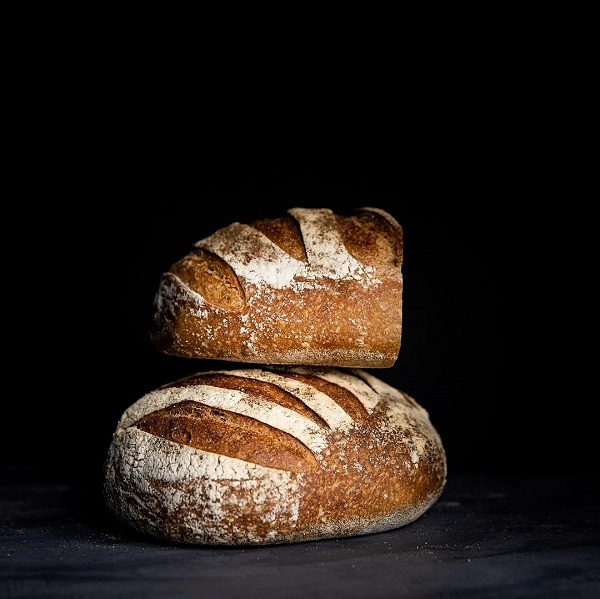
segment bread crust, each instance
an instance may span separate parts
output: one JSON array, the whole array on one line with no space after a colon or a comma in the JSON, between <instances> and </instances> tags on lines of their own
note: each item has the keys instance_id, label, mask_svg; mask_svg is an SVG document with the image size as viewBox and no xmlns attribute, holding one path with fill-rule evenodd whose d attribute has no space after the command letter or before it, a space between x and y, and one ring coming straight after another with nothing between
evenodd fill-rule
<instances>
[{"instance_id":1,"label":"bread crust","mask_svg":"<svg viewBox=\"0 0 600 599\"><path fill-rule=\"evenodd\" d=\"M367 368L387 368L395 363L400 349L402 325L402 290L403 231L399 223L384 210L369 207L359 209L349 216L336 215L329 209L291 208L282 218L258 220L247 224L234 223L195 243L192 251L174 264L161 277L154 302L155 310L150 336L159 351L175 356L263 364L299 364Z\"/></svg>"},{"instance_id":2,"label":"bread crust","mask_svg":"<svg viewBox=\"0 0 600 599\"><path fill-rule=\"evenodd\" d=\"M144 534L179 543L218 545L265 545L368 534L403 526L417 519L437 501L445 487L447 468L443 444L426 411L414 399L363 370L307 366L272 365L260 367L197 373L146 394L124 411L112 438L105 466L104 493L108 508L121 520Z\"/></svg>"}]
</instances>

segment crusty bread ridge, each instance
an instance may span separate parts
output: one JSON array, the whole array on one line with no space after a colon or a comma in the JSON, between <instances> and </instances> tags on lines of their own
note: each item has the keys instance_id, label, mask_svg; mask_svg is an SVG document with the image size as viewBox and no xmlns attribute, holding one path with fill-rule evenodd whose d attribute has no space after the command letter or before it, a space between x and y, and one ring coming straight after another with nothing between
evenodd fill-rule
<instances>
[{"instance_id":1,"label":"crusty bread ridge","mask_svg":"<svg viewBox=\"0 0 600 599\"><path fill-rule=\"evenodd\" d=\"M446 458L442 443L425 410L414 399L362 369L309 366L265 365L260 367L200 372L163 386L141 397L123 413L112 438L105 466L104 492L107 505L118 518L145 534L176 543L219 545L264 545L368 534L403 526L419 518L440 497L446 481Z\"/></svg>"},{"instance_id":2,"label":"crusty bread ridge","mask_svg":"<svg viewBox=\"0 0 600 599\"><path fill-rule=\"evenodd\" d=\"M236 222L195 243L191 252L176 262L161 277L155 299L155 313L150 336L159 351L175 356L263 364L300 364L368 368L387 368L394 364L399 354L402 328L402 282L403 238L401 225L383 209L366 207L347 215L336 214L330 209L291 208L283 217L258 220L245 224Z\"/></svg>"}]
</instances>

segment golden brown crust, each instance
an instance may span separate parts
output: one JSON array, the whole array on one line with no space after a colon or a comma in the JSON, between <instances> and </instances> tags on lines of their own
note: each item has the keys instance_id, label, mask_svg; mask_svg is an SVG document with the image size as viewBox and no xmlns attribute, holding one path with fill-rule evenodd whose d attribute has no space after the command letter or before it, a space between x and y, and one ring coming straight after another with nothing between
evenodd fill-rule
<instances>
[{"instance_id":1,"label":"golden brown crust","mask_svg":"<svg viewBox=\"0 0 600 599\"><path fill-rule=\"evenodd\" d=\"M237 312L243 311L246 305L244 294L241 286L231 267L219 257L205 250L197 249L172 265L170 271L196 293L204 297L210 305Z\"/></svg>"},{"instance_id":2,"label":"golden brown crust","mask_svg":"<svg viewBox=\"0 0 600 599\"><path fill-rule=\"evenodd\" d=\"M162 276L155 300L155 315L150 337L160 351L174 356L266 364L303 364L350 367L386 368L394 364L399 353L402 327L402 228L389 214L374 208L363 209L350 216L335 215L331 210L294 208L283 218L258 220L246 225L235 223L196 243L196 249L180 260Z\"/></svg>"},{"instance_id":3,"label":"golden brown crust","mask_svg":"<svg viewBox=\"0 0 600 599\"><path fill-rule=\"evenodd\" d=\"M227 410L221 410L190 401L184 401L151 413L147 415L134 425L139 429L169 441L198 449L243 460L268 467L288 470L294 472L306 472L316 467L316 460L307 448L292 436L263 423Z\"/></svg>"},{"instance_id":4,"label":"golden brown crust","mask_svg":"<svg viewBox=\"0 0 600 599\"><path fill-rule=\"evenodd\" d=\"M360 262L374 266L388 264L392 267L401 267L403 259L403 241L398 229L398 225L387 219L378 212L371 210L364 210L350 216L338 216L337 220L342 238L349 252Z\"/></svg>"},{"instance_id":5,"label":"golden brown crust","mask_svg":"<svg viewBox=\"0 0 600 599\"><path fill-rule=\"evenodd\" d=\"M292 394L277 386L263 381L258 381L250 377L233 375L221 372L211 372L209 373L202 373L190 376L165 386L164 388L171 387L180 387L200 385L206 385L223 388L237 390L262 398L297 412L322 426L327 426L322 418ZM304 377L298 373L297 377Z\"/></svg>"},{"instance_id":6,"label":"golden brown crust","mask_svg":"<svg viewBox=\"0 0 600 599\"><path fill-rule=\"evenodd\" d=\"M315 374L310 374L288 371L285 375L291 378L295 378L310 385L334 399L354 421L363 423L369 417L368 412L355 395L345 388L321 378Z\"/></svg>"},{"instance_id":7,"label":"golden brown crust","mask_svg":"<svg viewBox=\"0 0 600 599\"><path fill-rule=\"evenodd\" d=\"M414 521L435 503L443 491L446 478L446 458L442 443L425 410L413 399L362 370L283 366L202 373L163 387L143 397L125 412L113 437L106 466L105 493L108 506L124 522L146 533L176 542L231 545L259 545L365 534L399 527ZM284 395L294 395L294 402L279 401ZM297 410L297 403L305 403L309 412ZM305 416L311 412L318 413L319 422Z\"/></svg>"},{"instance_id":8,"label":"golden brown crust","mask_svg":"<svg viewBox=\"0 0 600 599\"><path fill-rule=\"evenodd\" d=\"M262 233L277 245L298 261L307 262L307 257L301 232L297 222L290 216L288 215L284 217L271 219L261 219L253 221L249 224Z\"/></svg>"}]
</instances>

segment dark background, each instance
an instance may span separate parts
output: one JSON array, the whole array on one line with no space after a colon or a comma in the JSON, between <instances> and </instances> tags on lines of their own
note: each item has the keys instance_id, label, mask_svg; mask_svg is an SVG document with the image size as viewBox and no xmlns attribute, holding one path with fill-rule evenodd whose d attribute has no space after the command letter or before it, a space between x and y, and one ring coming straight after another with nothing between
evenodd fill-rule
<instances>
[{"instance_id":1,"label":"dark background","mask_svg":"<svg viewBox=\"0 0 600 599\"><path fill-rule=\"evenodd\" d=\"M598 260L596 122L585 31L578 27L576 40L550 16L496 15L461 35L444 20L418 35L386 35L382 22L351 27L340 18L324 54L305 31L294 52L257 37L246 21L250 44L232 44L236 33L189 43L181 27L175 44L164 43L163 28L127 27L111 13L100 37L92 31L101 14L66 29L37 12L16 33L6 64L0 223L2 256L0 458L5 529L3 589L59 596L138 592L235 596L241 585L250 596L267 596L273 588L317 596L372 595L517 596L598 595L598 561L597 290ZM373 373L413 395L429 412L448 453L449 475L446 497L413 526L383 534L257 551L178 550L131 536L131 530L116 531L101 501L102 463L120 413L142 394L184 373L219 366L160 356L148 341L153 299L161 273L197 240L234 221L281 214L290 206L320 206L343 210L367 204L384 207L403 224L405 236L403 337L397 364ZM585 480L564 476L577 473L595 475ZM371 30L377 43L366 43Z\"/></svg>"},{"instance_id":2,"label":"dark background","mask_svg":"<svg viewBox=\"0 0 600 599\"><path fill-rule=\"evenodd\" d=\"M21 232L7 251L9 267L4 286L7 341L11 350L6 375L11 391L5 394L1 462L33 464L44 477L99 480L110 437L121 413L144 393L190 372L229 365L164 356L151 345L148 335L160 275L196 241L233 222L280 216L290 207L327 207L341 213L367 204L388 210L404 227L404 291L402 344L397 362L390 369L372 369L373 374L414 396L428 411L446 446L450 471L560 473L585 472L595 461L592 418L565 390L556 354L568 349L558 341L563 321L560 291L565 275L557 265L561 229L524 204L521 195L507 195L514 179L499 180L497 171L479 166L479 176L468 178L463 171L439 170L428 184L424 168L403 179L390 164L380 170L294 173L199 168L204 177L177 176L177 169L160 169L158 162L140 163L123 178L83 165L81 178L67 189L66 198L81 192L79 202L60 201L60 195L34 205L27 202L14 207L13 221ZM54 174L48 185L55 188L61 177Z\"/></svg>"},{"instance_id":3,"label":"dark background","mask_svg":"<svg viewBox=\"0 0 600 599\"><path fill-rule=\"evenodd\" d=\"M73 114L62 146L59 122L49 126L47 113L37 120L50 128L21 139L15 151L12 200L4 215L4 253L5 393L0 454L1 463L33 464L44 476L101 479L103 459L120 414L144 393L190 372L228 365L165 356L152 347L148 335L160 276L198 240L235 221L281 216L291 207L326 207L342 214L360 206L377 206L390 212L404 228L404 292L402 346L393 368L372 370L375 375L408 393L426 408L445 445L451 471L568 473L595 468L594 400L580 384L579 372L589 374L585 312L580 280L590 281L590 270L581 276L584 261L572 251L594 219L578 207L575 179L553 153L557 146L548 135L537 135L535 145L528 145L529 133L515 137L507 119L469 117L468 128L440 113L419 138L413 125L410 136L397 152L381 129L381 138L366 141L338 136L334 145L323 130L312 140L308 130L297 147L289 130L261 140L259 122L251 134L223 132L217 145L199 137L185 145L183 128L171 137L136 123L129 131L121 114L115 127L101 118L92 127L90 114L80 132ZM571 366L582 355L578 369Z\"/></svg>"},{"instance_id":4,"label":"dark background","mask_svg":"<svg viewBox=\"0 0 600 599\"><path fill-rule=\"evenodd\" d=\"M232 222L279 215L292 206L320 206L340 211L367 204L387 209L405 228L403 335L399 358L394 366L374 373L415 397L428 411L445 444L450 470L498 472L585 472L597 470L596 416L597 220L594 210L597 185L591 143L588 79L581 61L565 58L564 45L526 39L525 51L511 39L479 33L464 40L454 36L448 46L406 43L387 52L385 35L368 60L362 49L350 58L334 52L320 65L300 59L276 61L277 49L270 46L260 61L222 47L189 66L180 53L151 52L150 43L118 50L105 40L80 53L72 40L19 50L26 65L12 60L5 129L1 215L3 372L0 461L5 464L32 464L49 477L102 479L102 461L121 412L146 392L181 375L215 365L162 356L149 344L148 333L159 276L199 239Z\"/></svg>"}]
</instances>

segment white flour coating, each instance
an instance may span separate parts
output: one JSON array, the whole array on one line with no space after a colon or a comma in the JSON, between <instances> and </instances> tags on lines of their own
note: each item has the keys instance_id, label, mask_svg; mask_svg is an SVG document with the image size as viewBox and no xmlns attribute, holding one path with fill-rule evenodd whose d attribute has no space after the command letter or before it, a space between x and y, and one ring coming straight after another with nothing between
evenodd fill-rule
<instances>
[{"instance_id":1,"label":"white flour coating","mask_svg":"<svg viewBox=\"0 0 600 599\"><path fill-rule=\"evenodd\" d=\"M386 418L382 420L379 427L381 431L403 431L403 437L407 446L410 450L411 462L407 466L418 466L420 457L427 453L433 445L441 445L441 440L436 430L432 426L427 411L412 399L408 400L406 395L397 390L393 395L389 395L385 405Z\"/></svg>"},{"instance_id":2,"label":"white flour coating","mask_svg":"<svg viewBox=\"0 0 600 599\"><path fill-rule=\"evenodd\" d=\"M219 373L251 378L273 384L292 394L321 417L334 430L348 429L355 421L330 397L308 384L285 376L286 371L315 375L351 392L371 414L382 398L387 398L384 404L385 416L378 425L381 432L404 431L403 437L411 450L412 463L416 465L431 443L440 443L438 433L431 425L427 411L409 396L361 369L350 369L350 373L326 367L272 365L272 369L282 373L277 374L257 368L207 371L199 374ZM328 430L297 412L278 404L242 391L201 384L190 386L161 388L147 393L128 408L123 414L118 425L118 429L129 427L148 414L183 401L192 401L250 417L291 435L308 447L314 454L319 455L326 446Z\"/></svg>"},{"instance_id":3,"label":"white flour coating","mask_svg":"<svg viewBox=\"0 0 600 599\"><path fill-rule=\"evenodd\" d=\"M145 532L186 542L220 544L264 544L364 534L396 528L415 520L436 501L444 486L447 472L445 456L439 435L430 423L427 411L408 395L392 387L361 369L340 370L333 368L302 366L269 366L276 374L258 368L199 372L189 378L213 372L248 377L286 387L308 405L317 406L321 414L328 413L335 420L340 413L309 385L293 386L300 381L285 378L285 371L300 372L317 376L350 390L364 403L364 393L370 395L371 418L341 435L335 435L337 445L332 444L332 431L275 404L238 391L200 384L187 387L165 387L145 395L125 412L113 436L106 467L105 496L110 507L126 522ZM130 426L147 413L183 400L191 400L248 415L263 421L270 420L300 440L303 435L322 451L314 471L300 473L264 466L174 442ZM407 499L402 492L395 498L399 503L383 512L375 508L371 514L347 506L344 499L360 489L360 485L379 484L381 488L364 487L364 501L376 505L398 486L425 489L427 494ZM369 473L374 465L388 472L374 484ZM377 459L381 447L387 447L392 464ZM318 511L322 518L314 520L308 505ZM327 507L329 500L336 506L330 514ZM314 444L318 437L328 445ZM314 484L322 485L315 494Z\"/></svg>"},{"instance_id":4,"label":"white flour coating","mask_svg":"<svg viewBox=\"0 0 600 599\"><path fill-rule=\"evenodd\" d=\"M388 432L400 430L404 431L403 437L408 445L412 447L410 454L412 465L417 466L420 458L433 443L442 444L437 432L431 425L428 412L418 403L413 398L363 369L348 369L351 374L331 368L298 366L289 368L293 371L312 373L343 387L352 392L371 413L382 398L386 398L385 407L386 418L382 420L379 426L382 432Z\"/></svg>"},{"instance_id":5,"label":"white flour coating","mask_svg":"<svg viewBox=\"0 0 600 599\"><path fill-rule=\"evenodd\" d=\"M128 521L138 522L145 526L150 523L146 515L147 506L158 505L167 512L163 519L175 514L178 526L188 530L186 534L200 538L210 535L226 534L223 522L233 513L250 509L258 520L269 523L282 519L288 522L296 522L299 514L299 483L304 475L270 468L174 443L135 428L130 428L116 432L109 452L106 485L113 507ZM127 495L133 495L134 500L120 496L124 491L118 480L127 480Z\"/></svg>"},{"instance_id":6,"label":"white flour coating","mask_svg":"<svg viewBox=\"0 0 600 599\"><path fill-rule=\"evenodd\" d=\"M359 262L348 253L336 225L336 217L331 209L313 209L293 208L287 211L296 219L300 227L310 268L318 275L338 279L349 278L359 280L371 277L376 269L372 267L367 267Z\"/></svg>"},{"instance_id":7,"label":"white flour coating","mask_svg":"<svg viewBox=\"0 0 600 599\"><path fill-rule=\"evenodd\" d=\"M196 247L210 251L219 256L229 264L237 275L243 277L248 281L255 284L266 284L275 288L281 288L289 286L295 276L308 277L308 271L305 263L295 259L259 231L251 226L237 222L216 231L208 237L195 243ZM252 248L252 253L248 252L248 248Z\"/></svg>"},{"instance_id":8,"label":"white flour coating","mask_svg":"<svg viewBox=\"0 0 600 599\"><path fill-rule=\"evenodd\" d=\"M405 399L402 391L393 387L365 370L355 368L351 368L350 371L357 377L366 383L365 387L377 398L382 395L387 395L399 399Z\"/></svg>"},{"instance_id":9,"label":"white flour coating","mask_svg":"<svg viewBox=\"0 0 600 599\"><path fill-rule=\"evenodd\" d=\"M184 299L190 295L191 291L188 287L184 287L180 279L171 273L165 273L161 279L156 293L154 299L157 311L161 312L165 311L173 314L173 309L177 304L180 299Z\"/></svg>"},{"instance_id":10,"label":"white flour coating","mask_svg":"<svg viewBox=\"0 0 600 599\"><path fill-rule=\"evenodd\" d=\"M327 430L323 428L313 421L292 410L241 391L199 384L188 387L169 387L152 391L142 397L126 410L119 423L119 428L130 426L148 414L155 411L183 401L194 401L202 404L248 416L294 436L315 453L320 453L325 446Z\"/></svg>"},{"instance_id":11,"label":"white flour coating","mask_svg":"<svg viewBox=\"0 0 600 599\"><path fill-rule=\"evenodd\" d=\"M316 375L349 391L356 396L370 414L381 398L376 391L363 380L363 378L369 382L368 375L364 370L350 369L350 373L339 370L326 367L294 366L289 369L295 372Z\"/></svg>"},{"instance_id":12,"label":"white flour coating","mask_svg":"<svg viewBox=\"0 0 600 599\"><path fill-rule=\"evenodd\" d=\"M335 225L335 217L330 209L310 209L294 208L287 211L297 220L300 227L308 258L307 263L295 259L259 231L250 225L235 222L218 230L210 236L195 243L195 247L201 248L216 254L229 264L237 275L258 287L265 285L274 288L292 288L299 291L305 288L314 288L314 284L311 280L325 278L340 280L347 279L362 281L364 285L378 285L382 282L375 277L375 268L358 262L347 250Z\"/></svg>"},{"instance_id":13,"label":"white flour coating","mask_svg":"<svg viewBox=\"0 0 600 599\"><path fill-rule=\"evenodd\" d=\"M240 370L224 370L215 372L251 378L273 384L293 395L321 417L332 429L338 429L350 427L354 422L350 415L346 413L340 405L327 395L310 385L292 378L259 369L244 369Z\"/></svg>"},{"instance_id":14,"label":"white flour coating","mask_svg":"<svg viewBox=\"0 0 600 599\"><path fill-rule=\"evenodd\" d=\"M336 215L329 209L292 208L287 212L297 223L307 255L307 261L295 259L267 236L250 224L234 223L195 243L195 247L211 252L231 268L241 287L244 303L243 308L212 304L194 287L193 278L180 277L169 271L162 274L155 298L155 340L165 344L163 351L189 357L222 357L250 363L315 364L366 367L388 365L398 353L401 331L401 299L402 275L399 267L367 265L357 260L344 245ZM385 302L397 297L397 309L389 313L390 329L383 327L369 311L335 313L333 322L311 317L313 302L317 313L333 312L338 304L345 306L347 292L374 302L381 291ZM330 336L342 333L337 349L331 347ZM398 339L394 350L389 348L389 336ZM215 289L226 282L214 280Z\"/></svg>"}]
</instances>

